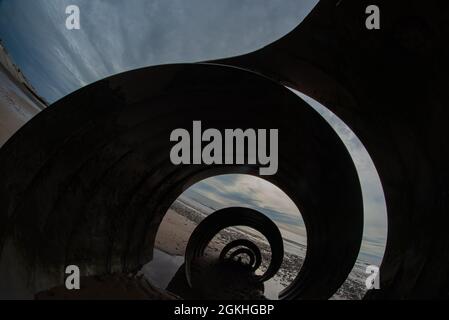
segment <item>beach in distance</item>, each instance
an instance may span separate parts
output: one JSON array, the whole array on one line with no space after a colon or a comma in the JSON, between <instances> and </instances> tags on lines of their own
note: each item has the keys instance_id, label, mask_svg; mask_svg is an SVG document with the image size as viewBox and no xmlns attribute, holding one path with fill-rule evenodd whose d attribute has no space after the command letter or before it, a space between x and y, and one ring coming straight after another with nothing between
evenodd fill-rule
<instances>
[{"instance_id":1,"label":"beach in distance","mask_svg":"<svg viewBox=\"0 0 449 320\"><path fill-rule=\"evenodd\" d=\"M161 288L165 289L183 263L185 251L190 235L198 224L209 214L214 211L214 209L190 197L180 196L173 204L166 214L157 234L153 261L144 266L142 270L148 281ZM286 288L296 277L304 261L306 254L306 244L284 239L284 259L281 267L276 275L265 283L264 294L267 299L277 299L279 292ZM223 247L232 240L243 238L251 240L261 249L262 257L262 265L256 273L262 274L270 262L270 246L260 233L245 227L232 227L223 230L213 239L206 250L206 254L218 255ZM344 300L361 299L366 292L365 281L366 277L365 270L368 263L359 260L348 278L332 299ZM286 234L284 229L282 235Z\"/></svg>"}]
</instances>

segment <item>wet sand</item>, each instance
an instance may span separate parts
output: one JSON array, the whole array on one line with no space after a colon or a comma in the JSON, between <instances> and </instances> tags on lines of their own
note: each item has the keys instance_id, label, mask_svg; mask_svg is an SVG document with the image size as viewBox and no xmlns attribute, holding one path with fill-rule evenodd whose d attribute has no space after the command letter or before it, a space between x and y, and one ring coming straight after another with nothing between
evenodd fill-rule
<instances>
[{"instance_id":1,"label":"wet sand","mask_svg":"<svg viewBox=\"0 0 449 320\"><path fill-rule=\"evenodd\" d=\"M167 213L161 225L156 238L156 249L157 249L170 255L183 257L185 253L185 249L190 235L198 224L206 215L180 201L176 201L172 207ZM210 243L205 253L207 255L218 259L220 253L224 246L232 240L244 238L252 241L257 244L261 250L262 256L262 264L257 273L262 274L268 266L270 261L270 247L266 240L244 230L239 228L228 228L219 233ZM300 269L303 262L304 256L294 255L286 252L283 263L277 275L265 283L265 295L271 299L276 299L279 292L291 283ZM305 247L303 251L299 250L305 254ZM164 267L158 264L158 268ZM153 263L153 268L157 265ZM147 272L150 271L147 266Z\"/></svg>"},{"instance_id":2,"label":"wet sand","mask_svg":"<svg viewBox=\"0 0 449 320\"><path fill-rule=\"evenodd\" d=\"M0 147L20 128L33 117L40 112L42 105L41 106L35 101L30 96L23 84L17 82L0 63Z\"/></svg>"},{"instance_id":3,"label":"wet sand","mask_svg":"<svg viewBox=\"0 0 449 320\"><path fill-rule=\"evenodd\" d=\"M174 256L184 256L186 247L190 236L198 224L172 209L169 209L159 229L156 239L156 248ZM209 247L216 248L224 247L227 243L223 243L222 239L213 239L213 240Z\"/></svg>"},{"instance_id":4,"label":"wet sand","mask_svg":"<svg viewBox=\"0 0 449 320\"><path fill-rule=\"evenodd\" d=\"M160 227L156 240L156 248L169 256L183 258L188 240L191 234L200 221L205 217L204 213L178 200L167 213ZM288 286L294 279L298 273L301 267L305 257L306 250L305 245L297 248L294 252L299 252L299 254L293 254L286 251L283 263L276 276L265 283L265 296L270 299L277 299L278 293ZM238 238L246 238L257 244L261 250L263 259L261 267L258 273L263 273L270 261L270 249L268 243L262 239L250 234L239 228L228 228L217 235L209 245L205 255L212 256L218 256L222 248L231 241ZM363 263L358 262L356 267L342 286L332 298L338 300L346 300L361 299L366 291L364 284L365 279ZM164 267L160 264L153 261L153 266Z\"/></svg>"},{"instance_id":5,"label":"wet sand","mask_svg":"<svg viewBox=\"0 0 449 320\"><path fill-rule=\"evenodd\" d=\"M184 255L184 254L190 234L192 233L196 226L192 221L176 213L173 209L169 209L159 229L156 240L156 248L157 248L171 255L176 255L180 256Z\"/></svg>"}]
</instances>

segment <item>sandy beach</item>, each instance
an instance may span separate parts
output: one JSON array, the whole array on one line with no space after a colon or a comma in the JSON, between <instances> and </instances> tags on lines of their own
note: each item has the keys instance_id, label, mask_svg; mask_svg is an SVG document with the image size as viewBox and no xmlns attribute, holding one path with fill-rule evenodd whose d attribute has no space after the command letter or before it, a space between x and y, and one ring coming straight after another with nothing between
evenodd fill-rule
<instances>
[{"instance_id":1,"label":"sandy beach","mask_svg":"<svg viewBox=\"0 0 449 320\"><path fill-rule=\"evenodd\" d=\"M182 264L188 240L194 229L207 214L203 212L201 203L196 207L182 201L177 200L168 211L161 224L156 239L156 245L157 255L152 263L147 265L145 270L151 281L160 281L159 286L164 287L169 280ZM282 265L275 277L265 283L265 296L270 299L277 299L279 293L291 283L299 272L305 257L306 247L298 244L296 250L297 254L286 251ZM218 257L221 250L230 241L240 238L246 238L256 243L261 250L262 256L262 264L257 273L262 274L270 262L270 246L263 237L259 237L255 234L244 229L235 227L223 230L212 240L206 251L206 255ZM340 300L360 299L365 291L363 265L358 263L346 281L332 298ZM161 272L160 268L164 269L163 275ZM157 280L164 278L164 282Z\"/></svg>"},{"instance_id":2,"label":"sandy beach","mask_svg":"<svg viewBox=\"0 0 449 320\"><path fill-rule=\"evenodd\" d=\"M184 255L188 240L191 234L200 221L204 218L205 214L180 201L176 201L166 215L161 225L156 238L156 249L161 251L169 255L183 257ZM268 242L254 233L245 232L245 228L227 228L219 233L211 242L206 251L206 255L217 257L224 246L232 240L244 238L252 241L257 244L261 250L262 256L262 264L257 274L263 273L266 269L270 261L270 248ZM286 252L283 263L277 275L272 279L265 283L266 288L265 293L269 298L276 299L279 291L286 287L296 276L303 262L304 256L300 257ZM305 254L305 247L303 253Z\"/></svg>"}]
</instances>

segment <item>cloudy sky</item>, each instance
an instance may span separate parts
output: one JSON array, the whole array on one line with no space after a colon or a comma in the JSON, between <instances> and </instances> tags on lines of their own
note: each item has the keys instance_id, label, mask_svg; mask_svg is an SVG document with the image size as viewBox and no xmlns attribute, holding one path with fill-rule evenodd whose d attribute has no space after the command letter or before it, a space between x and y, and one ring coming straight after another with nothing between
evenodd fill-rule
<instances>
[{"instance_id":1,"label":"cloudy sky","mask_svg":"<svg viewBox=\"0 0 449 320\"><path fill-rule=\"evenodd\" d=\"M281 37L297 26L316 4L316 0L125 0L0 0L0 37L15 61L21 68L32 84L43 97L52 102L81 87L110 75L136 68L167 63L182 62L194 62L232 56L253 51L260 48ZM66 7L73 4L80 6L81 30L66 30L65 23L68 16L65 12Z\"/></svg>"},{"instance_id":2,"label":"cloudy sky","mask_svg":"<svg viewBox=\"0 0 449 320\"><path fill-rule=\"evenodd\" d=\"M374 164L369 154L360 140L344 122L320 103L305 95L294 90L292 90L322 115L325 120L331 125L343 141L351 156L356 167L361 185L364 207L364 228L363 239L360 257L374 264L379 265L383 256L387 238L387 215L386 204L380 179Z\"/></svg>"},{"instance_id":3,"label":"cloudy sky","mask_svg":"<svg viewBox=\"0 0 449 320\"><path fill-rule=\"evenodd\" d=\"M216 210L219 209L232 206L249 207L265 214L273 220L278 226L285 239L297 242L306 245L306 230L300 213L297 207L294 203L280 188L261 178L249 175L237 174L227 174L206 179L194 185L185 192L182 196L195 200Z\"/></svg>"},{"instance_id":4,"label":"cloudy sky","mask_svg":"<svg viewBox=\"0 0 449 320\"><path fill-rule=\"evenodd\" d=\"M203 61L243 54L260 48L283 36L297 26L316 4L316 0L108 0L0 0L0 38L14 60L40 95L51 103L73 91L110 75L141 67L166 63ZM310 104L322 114L337 131L352 154L359 172L364 197L365 213L365 226L362 253L369 258L381 259L386 238L386 217L385 204L379 180L373 164L359 140L338 118L318 103L304 96ZM205 181L195 186L195 192L222 205L236 205L247 204L269 214L277 213L277 220L287 225L293 225L298 231L302 227L296 206L278 189L263 180L245 176L224 176ZM64 9L71 4L79 5L81 16L81 30L67 30L65 24L67 16Z\"/></svg>"}]
</instances>

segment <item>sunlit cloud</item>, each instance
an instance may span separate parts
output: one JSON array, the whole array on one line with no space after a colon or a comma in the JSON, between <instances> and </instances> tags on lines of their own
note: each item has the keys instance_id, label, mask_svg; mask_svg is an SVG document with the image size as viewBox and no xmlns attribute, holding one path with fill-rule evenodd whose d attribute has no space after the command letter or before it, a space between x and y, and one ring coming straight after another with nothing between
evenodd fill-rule
<instances>
[{"instance_id":1,"label":"sunlit cloud","mask_svg":"<svg viewBox=\"0 0 449 320\"><path fill-rule=\"evenodd\" d=\"M277 211L296 216L300 214L298 209L292 200L280 189L271 183L263 179L248 175L229 175L218 177L201 182L208 187L202 191L204 194L209 194L215 201L223 203L231 203L235 205L243 203L249 203L253 206L270 210ZM198 186L200 190L202 186Z\"/></svg>"}]
</instances>

